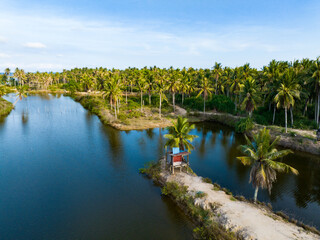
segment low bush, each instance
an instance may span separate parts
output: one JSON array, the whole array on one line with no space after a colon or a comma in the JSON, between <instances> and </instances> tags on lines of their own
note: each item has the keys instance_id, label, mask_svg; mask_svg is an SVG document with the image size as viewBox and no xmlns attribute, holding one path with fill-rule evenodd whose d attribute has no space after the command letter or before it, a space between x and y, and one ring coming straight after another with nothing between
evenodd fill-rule
<instances>
[{"instance_id":1,"label":"low bush","mask_svg":"<svg viewBox=\"0 0 320 240\"><path fill-rule=\"evenodd\" d=\"M244 118L238 121L236 124L235 128L236 132L240 133L244 133L249 131L253 129L254 123L253 125L253 121L252 119L248 117L249 118Z\"/></svg>"},{"instance_id":2,"label":"low bush","mask_svg":"<svg viewBox=\"0 0 320 240\"><path fill-rule=\"evenodd\" d=\"M206 103L206 110L216 110L220 112L224 112L233 114L235 111L235 106L231 99L224 95L212 95L212 97L207 100ZM191 97L186 99L185 100L183 106L188 109L190 110L194 110L203 111L203 98L201 97Z\"/></svg>"}]
</instances>

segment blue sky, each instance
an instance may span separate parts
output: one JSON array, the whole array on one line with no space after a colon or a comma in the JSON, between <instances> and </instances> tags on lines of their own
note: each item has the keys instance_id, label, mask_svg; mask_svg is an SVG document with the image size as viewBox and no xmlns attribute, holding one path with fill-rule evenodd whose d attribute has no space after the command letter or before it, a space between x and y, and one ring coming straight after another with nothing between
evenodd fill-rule
<instances>
[{"instance_id":1,"label":"blue sky","mask_svg":"<svg viewBox=\"0 0 320 240\"><path fill-rule=\"evenodd\" d=\"M0 16L0 70L9 67L13 70L17 67L30 71L59 71L76 67L105 67L112 68L141 67L145 66L211 68L215 61L231 67L239 66L248 62L254 67L260 68L273 59L289 61L306 57L314 59L320 55L320 0L298 1L294 0L270 1L199 0L195 1L185 0L146 0L142 1L134 0L116 1L76 0L44 0L40 1L30 0L0 0L2 10Z\"/></svg>"}]
</instances>

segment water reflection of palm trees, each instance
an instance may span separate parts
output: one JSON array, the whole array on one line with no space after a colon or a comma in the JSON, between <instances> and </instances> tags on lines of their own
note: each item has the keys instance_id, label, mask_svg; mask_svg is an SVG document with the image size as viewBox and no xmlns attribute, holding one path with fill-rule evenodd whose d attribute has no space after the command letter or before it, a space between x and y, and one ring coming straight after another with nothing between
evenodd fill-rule
<instances>
[{"instance_id":1,"label":"water reflection of palm trees","mask_svg":"<svg viewBox=\"0 0 320 240\"><path fill-rule=\"evenodd\" d=\"M23 125L27 124L28 120L29 120L29 116L28 111L23 110L21 115L22 123Z\"/></svg>"},{"instance_id":2,"label":"water reflection of palm trees","mask_svg":"<svg viewBox=\"0 0 320 240\"><path fill-rule=\"evenodd\" d=\"M310 203L314 202L320 205L320 160L317 164L311 158L310 161L305 163L306 165L305 174L302 174L296 178L296 187L294 191L294 195L296 202L296 203L299 207L306 208Z\"/></svg>"},{"instance_id":3,"label":"water reflection of palm trees","mask_svg":"<svg viewBox=\"0 0 320 240\"><path fill-rule=\"evenodd\" d=\"M115 129L101 125L101 130L103 133L107 138L109 144L111 159L112 166L118 169L119 168L123 168L125 165L123 154L123 145L121 137L121 132Z\"/></svg>"},{"instance_id":4,"label":"water reflection of palm trees","mask_svg":"<svg viewBox=\"0 0 320 240\"><path fill-rule=\"evenodd\" d=\"M145 130L147 137L148 135L148 138L152 140L155 134L154 131L154 129L147 129Z\"/></svg>"}]
</instances>

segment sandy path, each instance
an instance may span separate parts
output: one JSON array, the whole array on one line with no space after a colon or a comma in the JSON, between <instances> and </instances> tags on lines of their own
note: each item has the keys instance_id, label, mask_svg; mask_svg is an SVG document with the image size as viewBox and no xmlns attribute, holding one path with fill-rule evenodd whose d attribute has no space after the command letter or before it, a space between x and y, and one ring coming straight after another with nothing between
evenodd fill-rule
<instances>
[{"instance_id":1,"label":"sandy path","mask_svg":"<svg viewBox=\"0 0 320 240\"><path fill-rule=\"evenodd\" d=\"M231 200L229 195L222 191L217 191L213 190L213 185L208 183L204 183L201 177L191 175L184 173L179 173L172 175L166 173L163 175L166 181L175 181L182 185L188 186L188 192L191 194L200 191L207 193L206 197L196 199L196 203L207 209L209 208L209 204L212 203L220 205L217 210L218 221L229 229L235 232L240 232L245 239L273 240L302 239L319 240L320 236L306 231L302 228L290 223L286 222L270 211L247 202Z\"/></svg>"}]
</instances>

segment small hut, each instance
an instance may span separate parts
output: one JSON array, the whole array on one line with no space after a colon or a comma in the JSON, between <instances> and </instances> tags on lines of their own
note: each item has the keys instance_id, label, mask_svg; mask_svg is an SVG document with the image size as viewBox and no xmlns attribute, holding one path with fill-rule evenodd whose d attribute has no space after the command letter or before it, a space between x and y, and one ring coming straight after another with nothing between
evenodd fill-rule
<instances>
[{"instance_id":1,"label":"small hut","mask_svg":"<svg viewBox=\"0 0 320 240\"><path fill-rule=\"evenodd\" d=\"M172 150L173 151L168 152L169 158L166 159L168 159L168 163L170 167L170 172L171 170L174 175L174 168L180 168L180 172L183 167L186 167L188 173L189 161L189 154L191 154L187 151L181 150L177 147L173 147Z\"/></svg>"}]
</instances>

